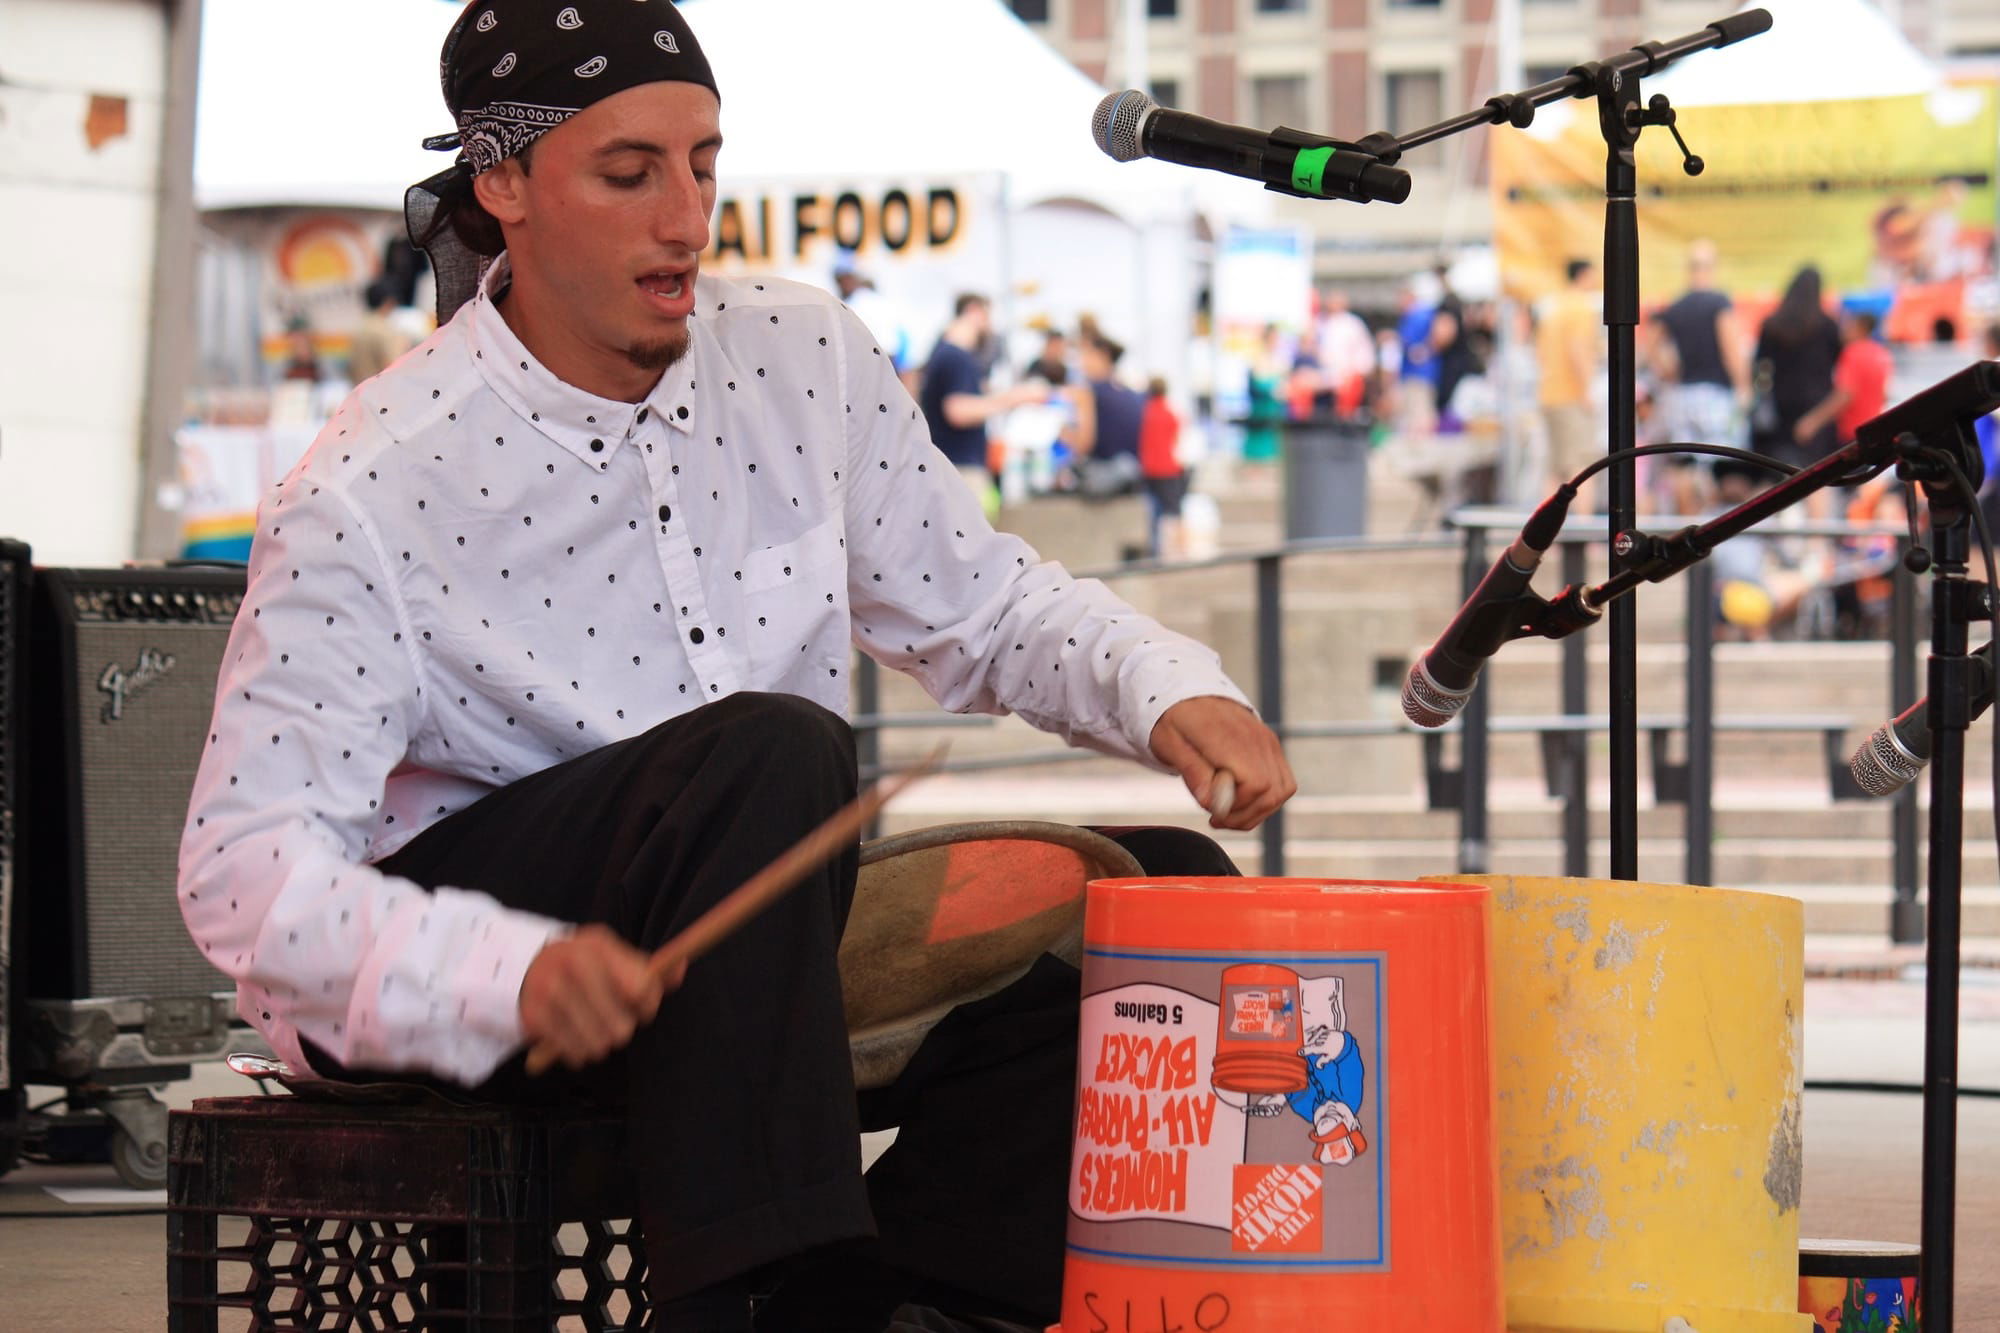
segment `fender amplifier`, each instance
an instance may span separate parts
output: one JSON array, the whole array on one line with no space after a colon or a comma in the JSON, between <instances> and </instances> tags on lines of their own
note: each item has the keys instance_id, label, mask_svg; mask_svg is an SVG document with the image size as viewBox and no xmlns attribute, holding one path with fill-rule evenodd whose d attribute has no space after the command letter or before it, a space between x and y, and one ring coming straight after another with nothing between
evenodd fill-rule
<instances>
[{"instance_id":1,"label":"fender amplifier","mask_svg":"<svg viewBox=\"0 0 2000 1333\"><path fill-rule=\"evenodd\" d=\"M176 895L178 849L196 768L205 742L223 650L246 583L242 569L50 569L34 571L29 622L30 705L26 717L34 777L22 801L26 994L36 1000L206 996L232 989L232 983L202 957L182 921Z\"/></svg>"}]
</instances>

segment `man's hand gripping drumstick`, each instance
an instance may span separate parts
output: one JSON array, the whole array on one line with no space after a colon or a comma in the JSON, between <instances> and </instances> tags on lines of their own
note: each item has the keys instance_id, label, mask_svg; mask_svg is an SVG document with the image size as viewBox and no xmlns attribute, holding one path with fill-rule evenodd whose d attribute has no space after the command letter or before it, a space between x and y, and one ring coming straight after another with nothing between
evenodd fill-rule
<instances>
[{"instance_id":1,"label":"man's hand gripping drumstick","mask_svg":"<svg viewBox=\"0 0 2000 1333\"><path fill-rule=\"evenodd\" d=\"M1235 803L1236 791L1234 777L1227 769L1218 769L1211 779L1207 808L1212 820L1220 822L1231 814Z\"/></svg>"},{"instance_id":2,"label":"man's hand gripping drumstick","mask_svg":"<svg viewBox=\"0 0 2000 1333\"><path fill-rule=\"evenodd\" d=\"M664 997L679 986L689 963L710 949L847 846L891 798L934 770L945 753L942 745L910 769L875 783L649 956L601 924L591 924L545 946L525 975L519 999L524 1029L532 1044L526 1064L528 1074L540 1074L558 1062L574 1070L595 1062L628 1043L640 1025L652 1021Z\"/></svg>"},{"instance_id":3,"label":"man's hand gripping drumstick","mask_svg":"<svg viewBox=\"0 0 2000 1333\"><path fill-rule=\"evenodd\" d=\"M1152 752L1159 761L1179 772L1189 792L1209 815L1212 828L1245 831L1256 827L1296 792L1296 782L1276 736L1252 711L1227 697L1199 696L1180 701L1165 711L1154 725L1150 738Z\"/></svg>"}]
</instances>

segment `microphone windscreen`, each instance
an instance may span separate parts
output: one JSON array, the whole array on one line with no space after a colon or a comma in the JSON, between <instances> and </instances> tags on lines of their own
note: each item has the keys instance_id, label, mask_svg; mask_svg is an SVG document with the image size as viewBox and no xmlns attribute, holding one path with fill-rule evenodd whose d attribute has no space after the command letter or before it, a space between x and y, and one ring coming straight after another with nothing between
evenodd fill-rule
<instances>
[{"instance_id":1,"label":"microphone windscreen","mask_svg":"<svg viewBox=\"0 0 2000 1333\"><path fill-rule=\"evenodd\" d=\"M1106 95L1094 111L1092 121L1093 138L1099 148L1118 162L1135 161L1145 155L1140 131L1144 120L1158 105L1154 99L1139 90L1127 90Z\"/></svg>"},{"instance_id":2,"label":"microphone windscreen","mask_svg":"<svg viewBox=\"0 0 2000 1333\"><path fill-rule=\"evenodd\" d=\"M1892 794L1916 778L1925 765L1925 761L1911 754L1897 739L1892 726L1885 726L1876 730L1856 751L1850 761L1850 770L1858 786L1870 796L1886 796Z\"/></svg>"},{"instance_id":3,"label":"microphone windscreen","mask_svg":"<svg viewBox=\"0 0 2000 1333\"><path fill-rule=\"evenodd\" d=\"M1401 698L1402 707L1406 717L1415 725L1429 729L1445 725L1461 711L1471 695L1471 687L1461 691L1453 691L1439 684L1428 670L1423 659L1419 660L1407 675Z\"/></svg>"}]
</instances>

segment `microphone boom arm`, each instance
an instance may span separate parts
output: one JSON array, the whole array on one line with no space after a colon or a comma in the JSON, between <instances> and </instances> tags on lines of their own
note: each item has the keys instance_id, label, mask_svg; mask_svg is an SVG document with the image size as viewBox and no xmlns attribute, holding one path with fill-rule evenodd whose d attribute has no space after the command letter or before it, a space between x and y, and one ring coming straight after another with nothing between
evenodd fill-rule
<instances>
[{"instance_id":1,"label":"microphone boom arm","mask_svg":"<svg viewBox=\"0 0 2000 1333\"><path fill-rule=\"evenodd\" d=\"M1826 487L1873 475L1921 452L1923 446L1915 433L1907 433L1858 439L1719 516L1663 537L1628 530L1616 539L1623 567L1599 585L1568 584L1550 599L1528 591L1491 609L1509 613L1504 631L1491 635L1492 647L1524 637L1562 639L1599 623L1605 606L1644 583L1664 582L1706 557L1718 545ZM1995 404L2000 406L2000 366L1994 367Z\"/></svg>"},{"instance_id":2,"label":"microphone boom arm","mask_svg":"<svg viewBox=\"0 0 2000 1333\"><path fill-rule=\"evenodd\" d=\"M1617 537L1622 568L1601 584L1580 590L1581 601L1593 612L1643 583L1666 581L1708 555L1715 546L1825 488L1875 476L1893 464L1904 478L1922 483L1931 506L1958 508L1974 503L1974 496L1959 496L1951 468L1938 457L1947 456L1976 492L1983 475L1983 462L1970 423L2000 406L2000 362L1979 361L1858 427L1855 440L1715 518L1660 538L1631 530ZM1548 637L1560 637L1584 626L1576 624ZM1558 606L1572 591L1566 588L1556 599Z\"/></svg>"},{"instance_id":3,"label":"microphone boom arm","mask_svg":"<svg viewBox=\"0 0 2000 1333\"><path fill-rule=\"evenodd\" d=\"M1403 135L1371 134L1354 145L1393 165L1401 153L1479 126L1505 124L1524 129L1533 122L1535 109L1553 101L1597 97L1602 87L1601 80L1653 74L1680 59L1703 50L1722 47L1769 30L1773 22L1768 11L1759 9L1740 12L1676 39L1643 43L1615 56L1575 66L1561 76L1526 89L1489 98L1482 107Z\"/></svg>"}]
</instances>

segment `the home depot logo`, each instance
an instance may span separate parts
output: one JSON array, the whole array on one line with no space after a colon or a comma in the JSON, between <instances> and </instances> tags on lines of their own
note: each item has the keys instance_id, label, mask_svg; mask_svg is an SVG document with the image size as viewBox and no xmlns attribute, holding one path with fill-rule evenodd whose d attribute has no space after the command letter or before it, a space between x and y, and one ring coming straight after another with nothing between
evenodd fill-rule
<instances>
[{"instance_id":1,"label":"the home depot logo","mask_svg":"<svg viewBox=\"0 0 2000 1333\"><path fill-rule=\"evenodd\" d=\"M1316 1253L1322 1249L1322 1178L1317 1166L1298 1164L1243 1164L1233 1167L1234 1201L1232 1211L1233 1250L1263 1253Z\"/></svg>"}]
</instances>

